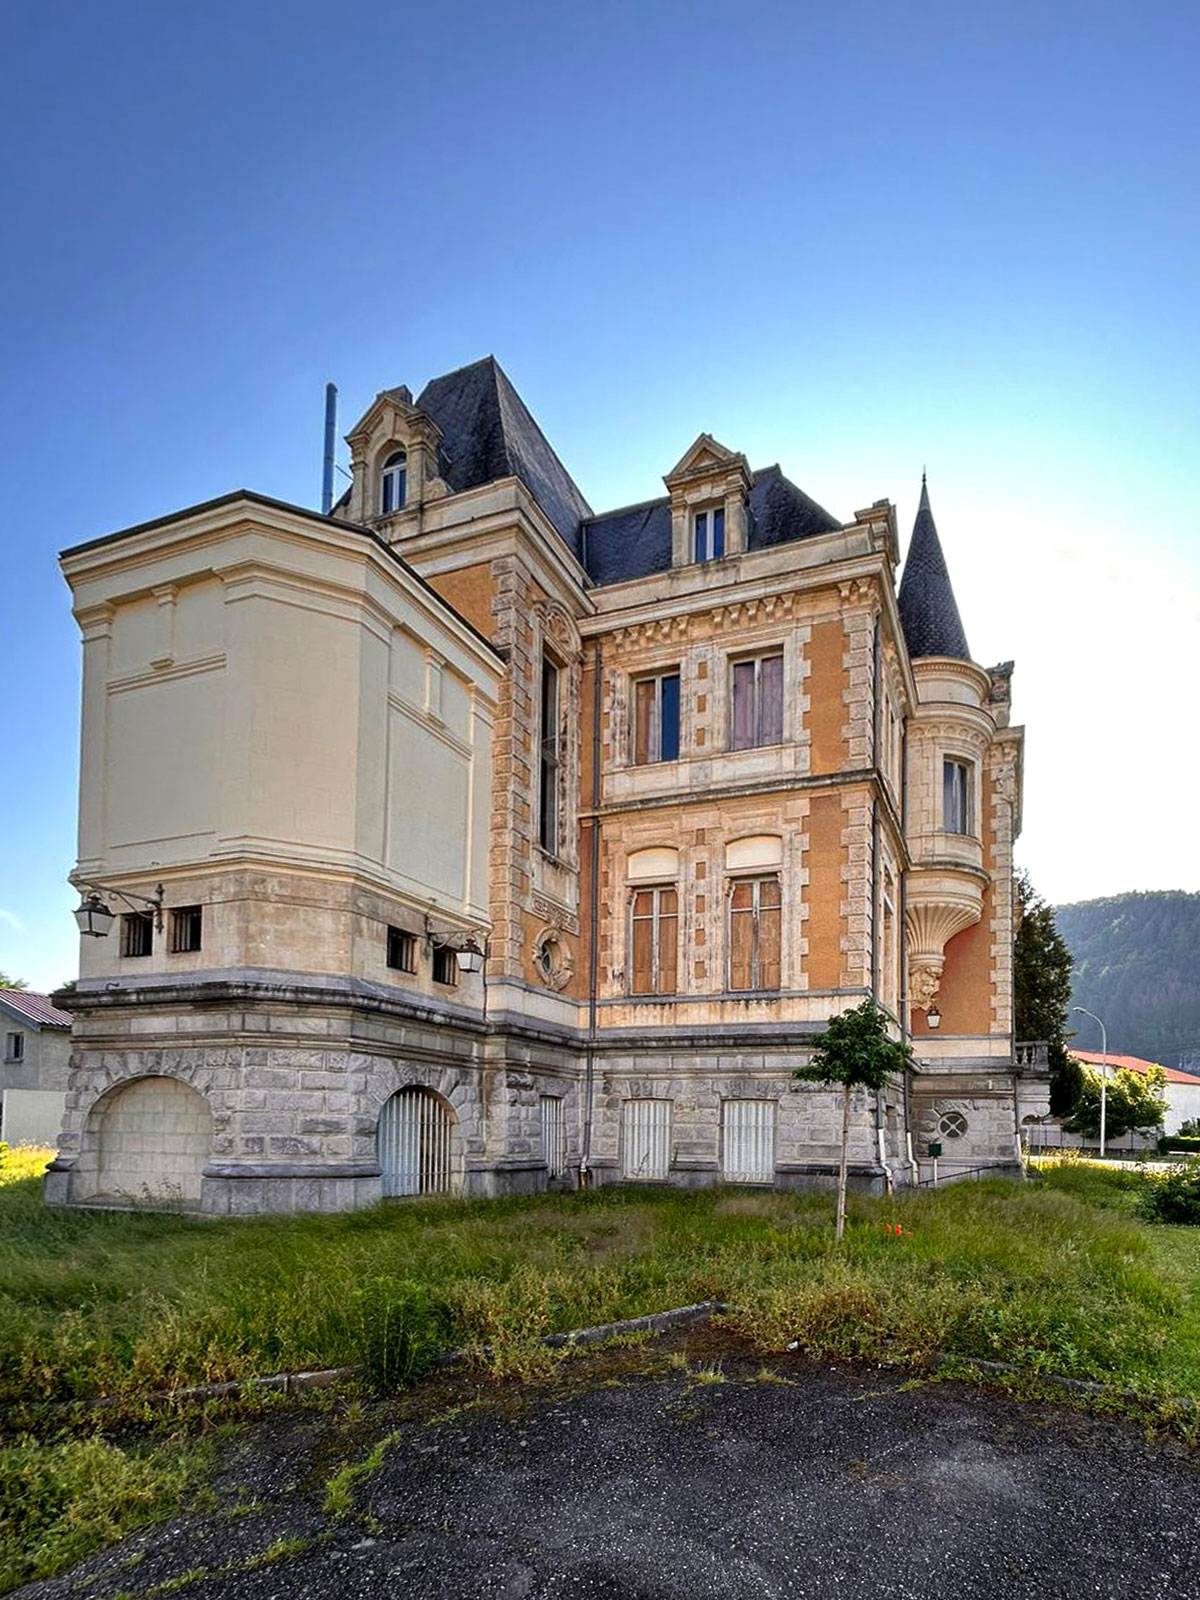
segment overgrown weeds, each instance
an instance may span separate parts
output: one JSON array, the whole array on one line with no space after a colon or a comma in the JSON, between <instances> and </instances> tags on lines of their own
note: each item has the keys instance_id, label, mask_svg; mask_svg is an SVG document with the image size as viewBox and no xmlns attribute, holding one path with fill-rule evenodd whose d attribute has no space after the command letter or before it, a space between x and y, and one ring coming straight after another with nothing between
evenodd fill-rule
<instances>
[{"instance_id":1,"label":"overgrown weeds","mask_svg":"<svg viewBox=\"0 0 1200 1600\"><path fill-rule=\"evenodd\" d=\"M177 1216L45 1212L33 1179L0 1186L0 1405L122 1397L275 1371L362 1363L373 1386L390 1390L415 1380L441 1349L465 1348L477 1364L500 1376L537 1377L564 1358L538 1344L540 1336L711 1298L735 1305L734 1327L766 1352L794 1345L807 1355L918 1360L936 1350L1013 1361L1033 1369L1200 1395L1200 1317L1193 1296L1200 1241L1141 1223L1135 1211L1147 1177L1075 1163L1043 1163L1037 1185L994 1180L886 1200L852 1197L847 1239L835 1248L827 1195L715 1191L695 1194L626 1190L508 1201L428 1200L337 1217L265 1218L208 1223Z\"/></svg>"}]
</instances>

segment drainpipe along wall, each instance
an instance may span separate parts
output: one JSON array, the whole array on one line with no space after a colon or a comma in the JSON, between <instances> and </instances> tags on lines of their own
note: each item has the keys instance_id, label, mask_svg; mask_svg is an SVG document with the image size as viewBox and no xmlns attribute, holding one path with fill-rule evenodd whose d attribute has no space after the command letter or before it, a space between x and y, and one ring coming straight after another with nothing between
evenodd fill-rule
<instances>
[{"instance_id":1,"label":"drainpipe along wall","mask_svg":"<svg viewBox=\"0 0 1200 1600\"><path fill-rule=\"evenodd\" d=\"M598 903L600 824L598 814L600 799L600 737L602 648L598 636L593 646L592 748L592 782L589 867L590 877L588 984L588 1033L586 1045L582 1145L580 1169L580 1188L588 1188L592 1137L598 989Z\"/></svg>"}]
</instances>

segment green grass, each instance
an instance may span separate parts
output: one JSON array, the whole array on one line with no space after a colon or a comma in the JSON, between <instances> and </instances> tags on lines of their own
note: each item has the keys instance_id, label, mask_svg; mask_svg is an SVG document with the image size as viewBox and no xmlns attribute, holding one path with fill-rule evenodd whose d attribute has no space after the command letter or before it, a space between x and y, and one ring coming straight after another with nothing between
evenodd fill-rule
<instances>
[{"instance_id":1,"label":"green grass","mask_svg":"<svg viewBox=\"0 0 1200 1600\"><path fill-rule=\"evenodd\" d=\"M1145 1225L1133 1215L1142 1174L1072 1163L1048 1165L1039 1184L986 1181L884 1201L852 1197L846 1243L834 1246L830 1197L727 1191L669 1193L629 1190L497 1202L427 1201L341 1216L206 1222L178 1216L45 1212L33 1178L0 1186L0 1405L119 1396L267 1372L368 1361L376 1370L410 1370L379 1347L380 1328L426 1307L425 1344L465 1345L496 1373L544 1371L561 1357L536 1345L538 1335L712 1297L735 1303L734 1326L766 1352L797 1342L806 1354L913 1359L938 1351L1012 1361L1033 1370L1098 1379L1154 1392L1200 1396L1197 1233ZM903 1235L886 1232L887 1221L903 1221Z\"/></svg>"},{"instance_id":2,"label":"green grass","mask_svg":"<svg viewBox=\"0 0 1200 1600\"><path fill-rule=\"evenodd\" d=\"M1042 1163L1039 1181L1026 1185L997 1180L882 1200L852 1197L846 1240L836 1247L830 1195L629 1190L500 1202L428 1201L342 1216L216 1222L141 1213L46 1212L36 1174L45 1158L16 1153L0 1169L0 1406L11 1408L0 1444L0 1591L61 1569L188 1501L210 1458L195 1415L112 1436L141 1415L141 1398L155 1390L260 1373L363 1362L382 1387L413 1378L436 1347L468 1346L488 1371L522 1377L546 1372L565 1356L537 1345L539 1335L715 1297L735 1305L731 1327L767 1355L795 1344L804 1355L916 1362L936 1352L1009 1361L1030 1372L1095 1379L1148 1397L1200 1397L1200 1229L1152 1226L1136 1215L1146 1176L1075 1161ZM362 1460L334 1471L324 1487L330 1516L347 1515L387 1440ZM53 1402L117 1397L116 1407L99 1415L57 1413ZM692 1384L722 1382L721 1366L686 1363Z\"/></svg>"}]
</instances>

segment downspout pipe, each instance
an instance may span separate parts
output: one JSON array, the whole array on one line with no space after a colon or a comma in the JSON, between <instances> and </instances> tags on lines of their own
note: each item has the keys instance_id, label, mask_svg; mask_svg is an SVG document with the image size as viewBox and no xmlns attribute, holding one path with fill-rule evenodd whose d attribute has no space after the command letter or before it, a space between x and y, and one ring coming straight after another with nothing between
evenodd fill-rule
<instances>
[{"instance_id":1,"label":"downspout pipe","mask_svg":"<svg viewBox=\"0 0 1200 1600\"><path fill-rule=\"evenodd\" d=\"M584 1110L580 1178L580 1189L587 1189L589 1184L592 1137L598 1005L598 944L599 818L600 790L602 651L601 642L598 636L593 640L592 769L590 877L588 981L588 1029L585 1059Z\"/></svg>"}]
</instances>

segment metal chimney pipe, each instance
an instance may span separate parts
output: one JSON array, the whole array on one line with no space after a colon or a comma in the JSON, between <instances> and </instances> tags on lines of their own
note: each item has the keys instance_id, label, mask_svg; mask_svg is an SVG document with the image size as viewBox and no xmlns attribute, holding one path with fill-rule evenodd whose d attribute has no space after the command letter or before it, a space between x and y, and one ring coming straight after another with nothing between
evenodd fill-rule
<instances>
[{"instance_id":1,"label":"metal chimney pipe","mask_svg":"<svg viewBox=\"0 0 1200 1600\"><path fill-rule=\"evenodd\" d=\"M323 514L328 516L333 508L334 470L337 401L338 392L335 383L329 382L326 386L324 434L324 451L321 508Z\"/></svg>"}]
</instances>

